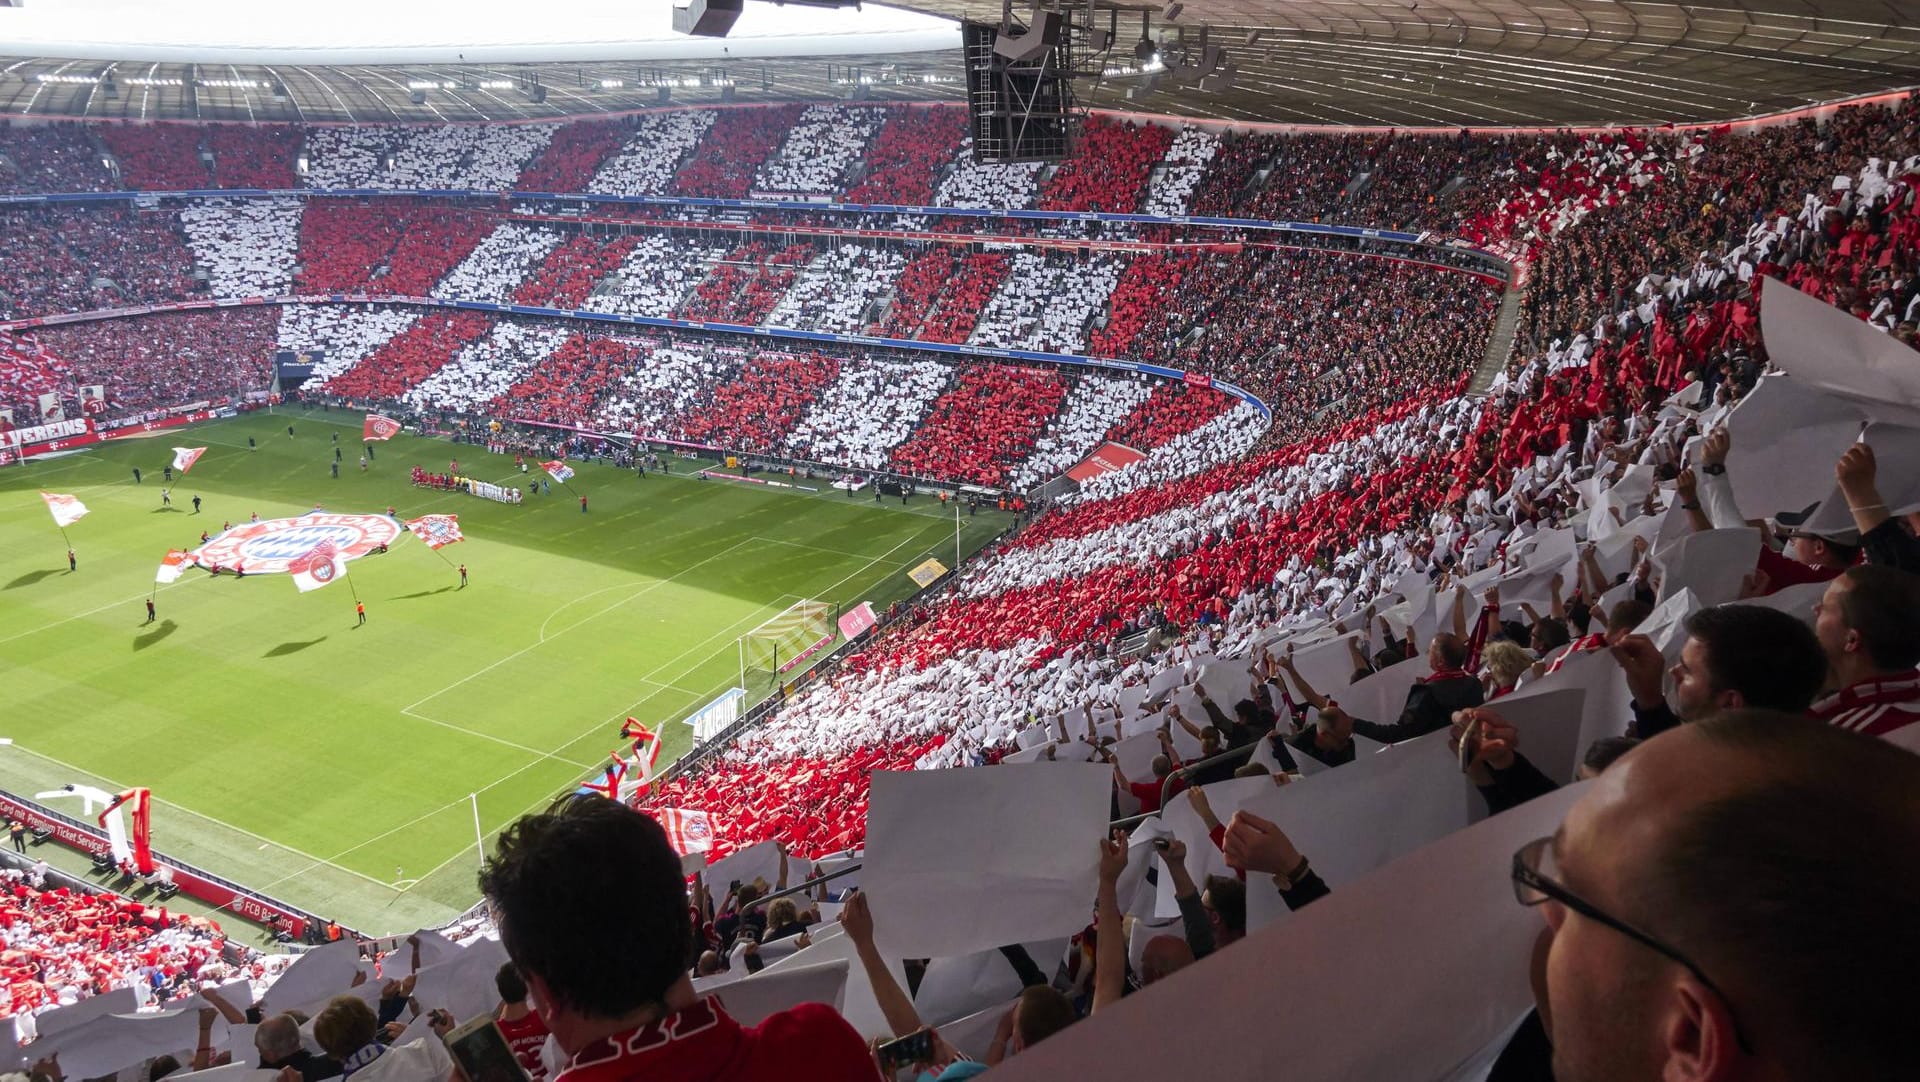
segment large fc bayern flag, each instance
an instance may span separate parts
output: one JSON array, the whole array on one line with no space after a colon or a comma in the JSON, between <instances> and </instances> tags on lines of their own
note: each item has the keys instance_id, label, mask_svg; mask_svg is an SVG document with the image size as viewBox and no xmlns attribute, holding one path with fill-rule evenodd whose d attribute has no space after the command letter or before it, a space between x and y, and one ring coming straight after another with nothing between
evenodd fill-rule
<instances>
[{"instance_id":1,"label":"large fc bayern flag","mask_svg":"<svg viewBox=\"0 0 1920 1082\"><path fill-rule=\"evenodd\" d=\"M378 414L368 413L363 420L363 441L388 441L402 430L400 422Z\"/></svg>"}]
</instances>

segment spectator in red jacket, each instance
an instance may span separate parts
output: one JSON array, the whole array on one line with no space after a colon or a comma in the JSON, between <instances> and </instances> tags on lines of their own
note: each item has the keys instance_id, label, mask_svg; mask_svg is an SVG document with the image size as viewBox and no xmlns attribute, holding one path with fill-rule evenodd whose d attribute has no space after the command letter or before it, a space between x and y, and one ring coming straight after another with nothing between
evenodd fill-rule
<instances>
[{"instance_id":1,"label":"spectator in red jacket","mask_svg":"<svg viewBox=\"0 0 1920 1082\"><path fill-rule=\"evenodd\" d=\"M716 997L697 997L688 974L691 927L680 861L657 822L615 801L569 798L552 811L522 817L501 836L496 853L480 873L480 884L494 909L503 944L527 984L537 1011L569 1059L562 1082L623 1082L645 1078L686 1080L847 1080L876 1078L876 1066L859 1034L830 1007L811 1003L777 1013L756 1026L742 1026L727 1015Z\"/></svg>"}]
</instances>

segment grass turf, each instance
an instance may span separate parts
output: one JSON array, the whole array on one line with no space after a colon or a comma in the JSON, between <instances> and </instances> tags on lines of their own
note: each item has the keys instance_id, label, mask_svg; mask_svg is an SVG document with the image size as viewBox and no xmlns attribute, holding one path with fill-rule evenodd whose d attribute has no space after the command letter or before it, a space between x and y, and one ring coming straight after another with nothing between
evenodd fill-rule
<instances>
[{"instance_id":1,"label":"grass turf","mask_svg":"<svg viewBox=\"0 0 1920 1082\"><path fill-rule=\"evenodd\" d=\"M491 834L598 769L628 713L666 729L665 763L686 749L690 731L678 720L738 681L736 638L801 598L880 607L915 590L904 571L930 556L954 559L953 512L924 497L902 503L696 480L683 460L668 477L582 464L573 486L590 497L589 513L559 487L518 507L410 486L410 466L441 469L455 456L468 476L504 481L518 475L510 458L447 442L404 436L379 446L372 470L358 470L358 414L252 414L0 471L0 678L8 706L0 786L27 796L69 782L152 788L156 849L375 935L448 919L475 900L475 793L481 831ZM350 583L300 594L285 575L213 578L197 570L157 590L158 621L143 623L159 557L231 522L299 515L318 503L335 512L457 513L468 541L441 551L471 570L463 591L450 564L410 537L350 565ZM76 493L92 512L67 531L80 562L69 574L60 535L35 492ZM160 471L176 445L210 448L162 509ZM961 546L973 552L1009 524L1005 514L962 518ZM329 476L335 432L345 455L338 480ZM749 679L754 700L772 691L772 676ZM356 627L352 590L367 604L368 624ZM72 800L50 805L79 815Z\"/></svg>"}]
</instances>

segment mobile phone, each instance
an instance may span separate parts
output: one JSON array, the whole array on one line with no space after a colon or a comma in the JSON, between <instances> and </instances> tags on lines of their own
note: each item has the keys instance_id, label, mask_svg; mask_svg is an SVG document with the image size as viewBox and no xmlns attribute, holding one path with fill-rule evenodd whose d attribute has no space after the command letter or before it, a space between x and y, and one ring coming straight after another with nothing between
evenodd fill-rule
<instances>
[{"instance_id":1,"label":"mobile phone","mask_svg":"<svg viewBox=\"0 0 1920 1082\"><path fill-rule=\"evenodd\" d=\"M876 1055L884 1070L892 1071L900 1067L929 1061L932 1056L932 1029L922 1029L913 1033L879 1045L876 1049Z\"/></svg>"},{"instance_id":2,"label":"mobile phone","mask_svg":"<svg viewBox=\"0 0 1920 1082\"><path fill-rule=\"evenodd\" d=\"M504 1035L491 1017L482 1015L458 1026L446 1035L445 1043L453 1059L469 1082L528 1082L529 1076L512 1051Z\"/></svg>"},{"instance_id":3,"label":"mobile phone","mask_svg":"<svg viewBox=\"0 0 1920 1082\"><path fill-rule=\"evenodd\" d=\"M1169 840L1165 838L1157 838L1152 841L1153 847L1158 850L1164 852L1169 850L1170 846Z\"/></svg>"}]
</instances>

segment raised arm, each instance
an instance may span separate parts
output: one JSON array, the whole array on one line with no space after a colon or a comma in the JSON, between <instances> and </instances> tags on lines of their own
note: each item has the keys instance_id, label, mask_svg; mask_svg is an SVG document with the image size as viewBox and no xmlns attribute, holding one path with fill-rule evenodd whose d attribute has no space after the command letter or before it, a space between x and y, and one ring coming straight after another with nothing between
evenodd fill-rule
<instances>
[{"instance_id":1,"label":"raised arm","mask_svg":"<svg viewBox=\"0 0 1920 1082\"><path fill-rule=\"evenodd\" d=\"M1890 512L1876 486L1877 465L1872 448L1865 443L1856 443L1843 454L1836 466L1836 477L1861 537L1869 562L1895 567L1909 572L1920 572L1920 544L1892 521Z\"/></svg>"},{"instance_id":2,"label":"raised arm","mask_svg":"<svg viewBox=\"0 0 1920 1082\"><path fill-rule=\"evenodd\" d=\"M1123 936L1123 922L1117 898L1117 879L1128 863L1127 843L1123 833L1116 831L1099 844L1099 885L1097 897L1097 939L1094 990L1091 1011L1096 1012L1119 1001L1124 994L1127 951Z\"/></svg>"},{"instance_id":3,"label":"raised arm","mask_svg":"<svg viewBox=\"0 0 1920 1082\"><path fill-rule=\"evenodd\" d=\"M1359 636L1349 636L1344 640L1355 670L1371 670L1371 664L1365 650L1362 646Z\"/></svg>"},{"instance_id":4,"label":"raised arm","mask_svg":"<svg viewBox=\"0 0 1920 1082\"><path fill-rule=\"evenodd\" d=\"M1455 598L1456 602L1452 617L1452 624L1453 634L1462 642L1466 641L1468 634L1468 627L1466 621L1466 609L1470 602L1470 594L1463 582L1455 587Z\"/></svg>"},{"instance_id":5,"label":"raised arm","mask_svg":"<svg viewBox=\"0 0 1920 1082\"><path fill-rule=\"evenodd\" d=\"M1328 700L1309 685L1299 673L1293 663L1291 649L1281 662L1281 666L1286 676L1293 684L1301 700L1322 711L1326 708Z\"/></svg>"},{"instance_id":6,"label":"raised arm","mask_svg":"<svg viewBox=\"0 0 1920 1082\"><path fill-rule=\"evenodd\" d=\"M1193 738L1198 739L1202 737L1203 730L1184 717L1182 712L1178 705L1170 705L1168 709L1168 715L1173 721L1178 723Z\"/></svg>"},{"instance_id":7,"label":"raised arm","mask_svg":"<svg viewBox=\"0 0 1920 1082\"><path fill-rule=\"evenodd\" d=\"M1680 507L1687 517L1690 529L1696 532L1704 532L1713 529L1711 520L1703 508L1699 498L1698 476L1691 467L1681 469L1676 477L1676 494Z\"/></svg>"},{"instance_id":8,"label":"raised arm","mask_svg":"<svg viewBox=\"0 0 1920 1082\"><path fill-rule=\"evenodd\" d=\"M1182 917L1184 935L1196 959L1205 957L1216 949L1216 941L1205 908L1200 899L1199 890L1185 866L1184 861L1187 849L1184 843L1177 838L1155 842L1160 857L1167 870L1174 888L1174 895Z\"/></svg>"},{"instance_id":9,"label":"raised arm","mask_svg":"<svg viewBox=\"0 0 1920 1082\"><path fill-rule=\"evenodd\" d=\"M874 993L875 999L895 1037L904 1037L919 1030L922 1024L909 996L901 987L878 952L873 941L873 920L863 892L856 892L850 896L839 917L848 938L853 944Z\"/></svg>"}]
</instances>

